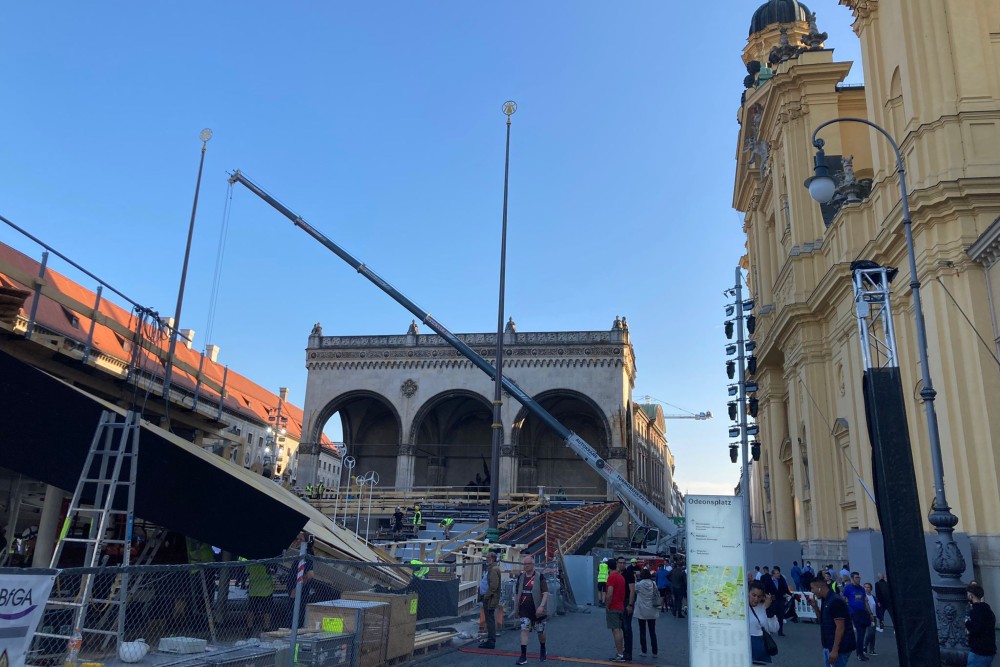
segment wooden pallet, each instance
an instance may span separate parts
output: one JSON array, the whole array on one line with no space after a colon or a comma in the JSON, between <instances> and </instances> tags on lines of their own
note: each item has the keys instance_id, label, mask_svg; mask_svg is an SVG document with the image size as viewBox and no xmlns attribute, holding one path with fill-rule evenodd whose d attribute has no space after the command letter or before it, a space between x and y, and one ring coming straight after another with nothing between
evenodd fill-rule
<instances>
[{"instance_id":1,"label":"wooden pallet","mask_svg":"<svg viewBox=\"0 0 1000 667\"><path fill-rule=\"evenodd\" d=\"M421 655L444 648L457 634L456 632L421 631L416 633L414 640L414 644L413 655Z\"/></svg>"},{"instance_id":2,"label":"wooden pallet","mask_svg":"<svg viewBox=\"0 0 1000 667\"><path fill-rule=\"evenodd\" d=\"M398 665L402 665L410 661L413 657L413 652L390 659L385 663L386 667L394 667Z\"/></svg>"}]
</instances>

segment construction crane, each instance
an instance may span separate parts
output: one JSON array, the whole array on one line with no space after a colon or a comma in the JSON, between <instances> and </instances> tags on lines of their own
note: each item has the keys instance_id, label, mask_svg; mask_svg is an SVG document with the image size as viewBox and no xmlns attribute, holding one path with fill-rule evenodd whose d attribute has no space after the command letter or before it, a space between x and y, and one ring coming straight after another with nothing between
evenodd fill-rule
<instances>
[{"instance_id":1,"label":"construction crane","mask_svg":"<svg viewBox=\"0 0 1000 667\"><path fill-rule=\"evenodd\" d=\"M557 420L510 378L500 375L503 388L530 413L555 432L565 445L604 478L614 493L626 499L631 505L633 511L642 512L661 534L679 542L684 531L627 480L625 475L601 457L592 446ZM398 303L403 306L489 377L494 378L497 370L460 338L392 286L372 270L310 225L301 217L269 194L237 170L230 175L230 183L240 183L310 236L335 254Z\"/></svg>"},{"instance_id":2,"label":"construction crane","mask_svg":"<svg viewBox=\"0 0 1000 667\"><path fill-rule=\"evenodd\" d=\"M684 414L664 414L664 419L683 419L706 420L713 418L712 411L705 411L697 413L693 413L685 410L677 406L655 398L649 395L644 395L643 398L646 403L654 402L663 405L669 406L679 410L684 410Z\"/></svg>"}]
</instances>

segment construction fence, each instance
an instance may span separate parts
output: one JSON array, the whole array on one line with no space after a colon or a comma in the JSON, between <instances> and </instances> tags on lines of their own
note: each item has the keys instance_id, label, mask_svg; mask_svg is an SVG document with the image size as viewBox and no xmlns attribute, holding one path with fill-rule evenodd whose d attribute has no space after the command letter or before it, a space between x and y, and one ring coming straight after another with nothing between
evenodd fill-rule
<instances>
[{"instance_id":1,"label":"construction fence","mask_svg":"<svg viewBox=\"0 0 1000 667\"><path fill-rule=\"evenodd\" d=\"M400 664L414 653L417 622L424 619L452 618L474 610L479 575L467 564L394 564L331 560L309 555L305 557L303 593L299 613L294 616L297 555L265 560L169 565L61 569L29 651L27 664L40 667L69 664L119 665L142 655L142 664L183 666L236 664L246 667L342 665L364 667ZM81 615L83 619L79 653L71 660L68 646ZM294 627L298 641L297 657L290 647ZM89 603L79 604L89 578Z\"/></svg>"}]
</instances>

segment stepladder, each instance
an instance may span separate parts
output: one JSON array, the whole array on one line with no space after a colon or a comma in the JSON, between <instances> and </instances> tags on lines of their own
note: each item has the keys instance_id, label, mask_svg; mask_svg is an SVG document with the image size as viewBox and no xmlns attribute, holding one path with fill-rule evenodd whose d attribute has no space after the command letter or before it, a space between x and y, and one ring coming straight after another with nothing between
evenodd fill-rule
<instances>
[{"instance_id":1,"label":"stepladder","mask_svg":"<svg viewBox=\"0 0 1000 667\"><path fill-rule=\"evenodd\" d=\"M123 639L133 533L141 417L140 412L128 411L124 415L108 410L102 413L89 448L54 549L51 565L55 569L71 559L73 565L82 564L84 574L60 578L60 583L50 595L43 620L36 635L36 644L45 647L45 653L63 650L66 654L64 665L78 665L85 657L88 646L107 648L110 644L120 645ZM121 567L105 567L112 552L120 555Z\"/></svg>"}]
</instances>

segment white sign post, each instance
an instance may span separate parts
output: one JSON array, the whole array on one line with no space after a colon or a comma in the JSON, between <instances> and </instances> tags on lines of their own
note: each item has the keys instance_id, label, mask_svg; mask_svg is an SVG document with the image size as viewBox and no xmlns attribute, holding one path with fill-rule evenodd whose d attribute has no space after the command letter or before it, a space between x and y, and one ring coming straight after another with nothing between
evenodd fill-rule
<instances>
[{"instance_id":1,"label":"white sign post","mask_svg":"<svg viewBox=\"0 0 1000 667\"><path fill-rule=\"evenodd\" d=\"M743 501L741 496L686 496L686 529L690 667L745 667L751 663L751 655L748 620L747 581L745 569L745 551Z\"/></svg>"},{"instance_id":2,"label":"white sign post","mask_svg":"<svg viewBox=\"0 0 1000 667\"><path fill-rule=\"evenodd\" d=\"M31 574L22 574L6 568L0 572L0 664L23 665L34 634L43 614L56 574L54 570L39 574L37 569Z\"/></svg>"}]
</instances>

